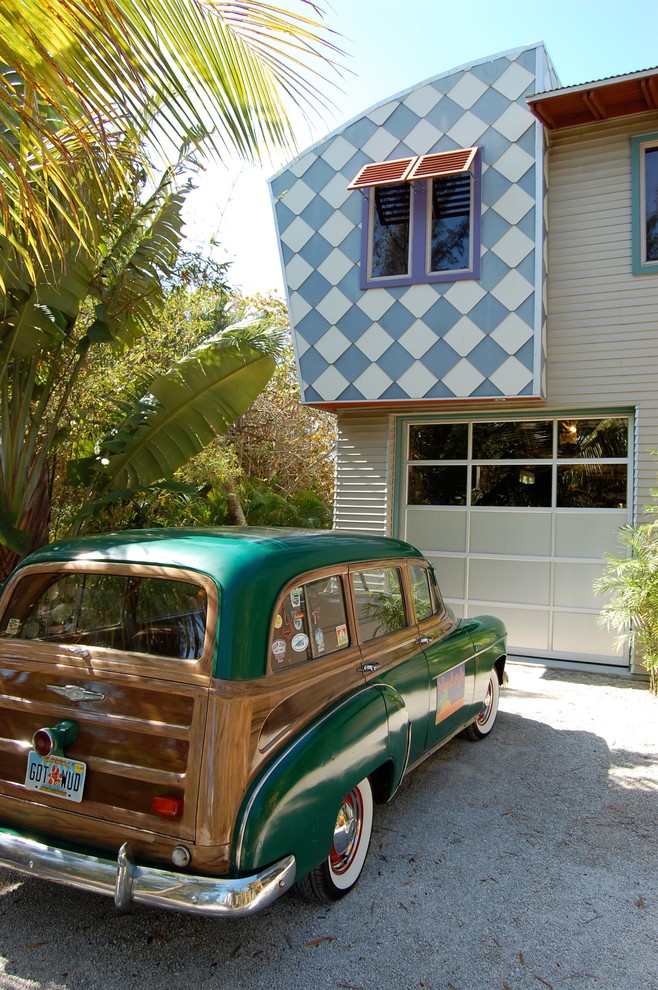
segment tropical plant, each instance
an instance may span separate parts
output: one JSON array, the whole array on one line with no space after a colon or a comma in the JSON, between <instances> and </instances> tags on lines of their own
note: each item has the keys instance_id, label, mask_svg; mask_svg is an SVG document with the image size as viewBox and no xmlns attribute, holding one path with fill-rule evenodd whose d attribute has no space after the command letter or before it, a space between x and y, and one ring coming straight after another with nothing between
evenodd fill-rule
<instances>
[{"instance_id":1,"label":"tropical plant","mask_svg":"<svg viewBox=\"0 0 658 990\"><path fill-rule=\"evenodd\" d=\"M65 274L55 273L46 264L43 283L29 290L29 276L19 258L5 265L5 309L0 314L0 333L13 344L0 385L0 569L5 575L21 555L48 539L52 454L62 436L73 391L95 348L125 349L147 333L159 315L178 256L184 195L170 172L145 202L139 200L145 177L136 175L132 197L124 196L117 201L109 226L99 241L96 259L81 251ZM95 451L78 447L74 479L90 485L87 501L171 478L175 470L244 411L275 370L271 353L278 345L276 334L253 323L217 334L146 386L149 376L135 374L115 403L116 414L110 433ZM82 304L91 299L95 303L89 312Z\"/></svg>"},{"instance_id":2,"label":"tropical plant","mask_svg":"<svg viewBox=\"0 0 658 990\"><path fill-rule=\"evenodd\" d=\"M98 232L98 245L95 254L69 237L66 254L50 263L44 258L39 279L33 279L21 255L0 255L0 270L6 289L0 300L0 336L3 362L0 377L0 521L0 573L4 573L17 557L48 539L48 456L55 442L70 394L93 346L106 341L123 348L145 331L156 316L162 299L163 281L174 265L180 235L182 195L168 174L144 205L138 201L144 177L134 174L132 195L118 198L105 230ZM89 320L80 320L82 303L90 296L97 302Z\"/></svg>"},{"instance_id":3,"label":"tropical plant","mask_svg":"<svg viewBox=\"0 0 658 990\"><path fill-rule=\"evenodd\" d=\"M116 402L116 408L123 414L120 421L94 448L86 457L70 463L70 476L88 486L84 499L85 509L83 517L92 512L98 499L124 497L136 489L143 491L153 484L168 482L179 468L225 431L233 420L243 413L271 378L275 368L275 355L279 348L279 336L274 327L263 328L257 323L245 322L225 329L205 340L167 371L153 380L147 393L133 400Z\"/></svg>"},{"instance_id":4,"label":"tropical plant","mask_svg":"<svg viewBox=\"0 0 658 990\"><path fill-rule=\"evenodd\" d=\"M0 576L24 553L48 539L51 452L59 437L64 412L92 348L105 343L121 348L131 346L155 322L180 245L182 190L174 184L174 170L165 169L162 181L155 183L153 162L166 161L171 146L208 147L220 156L226 149L253 156L288 144L290 131L284 100L307 104L317 93L308 78L312 61L333 50L318 21L260 2L209 0L58 0L4 0L0 16ZM199 378L195 369L213 362L209 347L176 375ZM95 308L92 321L85 320L85 304L92 300ZM142 202L147 180L156 190ZM313 4L300 0L303 10L316 11ZM162 384L170 395L174 385Z\"/></svg>"},{"instance_id":5,"label":"tropical plant","mask_svg":"<svg viewBox=\"0 0 658 990\"><path fill-rule=\"evenodd\" d=\"M18 253L34 278L45 258L52 262L66 250L70 236L94 250L97 217L109 214L114 198L126 189L126 168L136 161L167 160L169 147L206 145L221 159L227 150L252 159L292 144L286 100L305 108L323 103L313 77L338 53L311 0L297 0L298 12L258 0L85 0L76 4L64 0L3 0L0 10L0 213L5 246ZM81 161L90 165L84 186L78 173Z\"/></svg>"},{"instance_id":6,"label":"tropical plant","mask_svg":"<svg viewBox=\"0 0 658 990\"><path fill-rule=\"evenodd\" d=\"M617 642L637 644L643 656L643 664L649 672L651 691L658 695L658 522L648 522L633 526L629 525L620 529L620 543L627 548L627 554L618 558L608 554L606 571L594 584L595 592L609 596L608 600L603 606L600 618L601 623L620 632Z\"/></svg>"}]
</instances>

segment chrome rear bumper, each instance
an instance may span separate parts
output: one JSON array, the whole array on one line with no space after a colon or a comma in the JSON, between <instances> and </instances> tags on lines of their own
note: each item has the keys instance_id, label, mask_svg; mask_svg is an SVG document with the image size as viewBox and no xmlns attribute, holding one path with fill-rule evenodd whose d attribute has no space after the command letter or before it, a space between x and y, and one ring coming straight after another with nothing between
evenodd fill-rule
<instances>
[{"instance_id":1,"label":"chrome rear bumper","mask_svg":"<svg viewBox=\"0 0 658 990\"><path fill-rule=\"evenodd\" d=\"M294 884L296 872L295 859L291 855L250 877L230 879L191 875L135 864L128 843L123 844L115 860L63 849L21 836L12 831L0 829L0 866L51 881L113 897L117 908L125 912L133 902L183 912L211 916L243 917L260 910L274 901Z\"/></svg>"}]
</instances>

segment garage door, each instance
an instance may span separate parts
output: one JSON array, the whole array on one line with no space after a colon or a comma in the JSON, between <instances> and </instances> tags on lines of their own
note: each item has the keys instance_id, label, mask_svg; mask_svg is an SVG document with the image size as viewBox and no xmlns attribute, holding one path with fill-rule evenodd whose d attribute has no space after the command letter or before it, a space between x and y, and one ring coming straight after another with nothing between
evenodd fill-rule
<instances>
[{"instance_id":1,"label":"garage door","mask_svg":"<svg viewBox=\"0 0 658 990\"><path fill-rule=\"evenodd\" d=\"M456 613L466 617L490 611L506 621L511 653L522 656L628 666L628 654L615 645L615 634L598 625L600 603L591 586L603 570L603 553L618 553L617 530L629 520L631 421L629 415L591 416L484 420L404 420L400 437L405 456L400 458L400 491L404 492L399 518L401 535L422 549L434 565L446 599Z\"/></svg>"}]
</instances>

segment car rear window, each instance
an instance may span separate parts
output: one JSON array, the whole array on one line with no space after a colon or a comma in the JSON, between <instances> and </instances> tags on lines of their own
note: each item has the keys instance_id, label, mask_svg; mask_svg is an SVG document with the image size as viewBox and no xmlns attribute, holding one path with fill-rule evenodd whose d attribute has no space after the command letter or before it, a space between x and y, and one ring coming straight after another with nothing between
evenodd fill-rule
<instances>
[{"instance_id":1,"label":"car rear window","mask_svg":"<svg viewBox=\"0 0 658 990\"><path fill-rule=\"evenodd\" d=\"M27 574L18 581L0 619L0 636L27 640L81 645L148 654L177 659L197 659L202 655L207 619L207 594L203 587L190 582L132 574L56 572L49 571Z\"/></svg>"}]
</instances>

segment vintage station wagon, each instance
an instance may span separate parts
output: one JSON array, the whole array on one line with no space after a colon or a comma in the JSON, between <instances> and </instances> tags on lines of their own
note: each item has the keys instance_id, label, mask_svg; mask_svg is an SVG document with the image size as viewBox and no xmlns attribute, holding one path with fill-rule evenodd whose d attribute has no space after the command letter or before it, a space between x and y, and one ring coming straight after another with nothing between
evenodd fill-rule
<instances>
[{"instance_id":1,"label":"vintage station wagon","mask_svg":"<svg viewBox=\"0 0 658 990\"><path fill-rule=\"evenodd\" d=\"M432 568L412 545L393 539L351 532L228 529L130 531L51 544L26 559L5 584L0 602L0 866L112 896L120 910L135 902L210 915L244 916L268 904L296 883L303 893L324 900L337 899L354 886L365 864L375 803L391 800L406 773L459 731L484 739L494 726L505 663L505 629L492 617L456 621L441 599Z\"/></svg>"}]
</instances>

